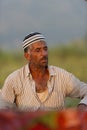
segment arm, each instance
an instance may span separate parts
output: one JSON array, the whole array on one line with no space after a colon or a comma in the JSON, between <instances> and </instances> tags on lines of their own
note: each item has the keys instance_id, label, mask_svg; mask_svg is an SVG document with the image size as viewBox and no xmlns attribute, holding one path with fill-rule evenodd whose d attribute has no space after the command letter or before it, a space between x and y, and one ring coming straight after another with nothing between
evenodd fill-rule
<instances>
[{"instance_id":1,"label":"arm","mask_svg":"<svg viewBox=\"0 0 87 130\"><path fill-rule=\"evenodd\" d=\"M68 96L76 98L80 98L81 100L78 106L79 109L87 109L87 84L83 82L82 82L74 76L72 75L70 75L70 78L66 88L67 97Z\"/></svg>"},{"instance_id":2,"label":"arm","mask_svg":"<svg viewBox=\"0 0 87 130\"><path fill-rule=\"evenodd\" d=\"M85 104L81 104L81 102L78 106L78 110L82 111L85 110L87 111L87 105Z\"/></svg>"},{"instance_id":3,"label":"arm","mask_svg":"<svg viewBox=\"0 0 87 130\"><path fill-rule=\"evenodd\" d=\"M0 109L2 109L13 108L14 106L15 95L14 88L16 84L17 83L13 81L16 81L10 76L8 76L5 82L3 87L2 88L1 92L0 93Z\"/></svg>"},{"instance_id":4,"label":"arm","mask_svg":"<svg viewBox=\"0 0 87 130\"><path fill-rule=\"evenodd\" d=\"M1 90L0 92L0 109L16 109L16 107L15 103L12 103L8 102L2 98L1 94Z\"/></svg>"}]
</instances>

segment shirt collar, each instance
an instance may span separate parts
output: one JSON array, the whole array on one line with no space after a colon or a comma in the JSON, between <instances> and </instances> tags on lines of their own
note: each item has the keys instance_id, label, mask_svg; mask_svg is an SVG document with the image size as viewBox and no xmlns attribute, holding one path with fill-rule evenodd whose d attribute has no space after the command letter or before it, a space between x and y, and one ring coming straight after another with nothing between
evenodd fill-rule
<instances>
[{"instance_id":1,"label":"shirt collar","mask_svg":"<svg viewBox=\"0 0 87 130\"><path fill-rule=\"evenodd\" d=\"M30 74L29 64L26 64L25 67L25 75L27 78Z\"/></svg>"},{"instance_id":2,"label":"shirt collar","mask_svg":"<svg viewBox=\"0 0 87 130\"><path fill-rule=\"evenodd\" d=\"M48 68L50 76L55 76L56 74L54 70L54 67L52 66L48 66Z\"/></svg>"}]
</instances>

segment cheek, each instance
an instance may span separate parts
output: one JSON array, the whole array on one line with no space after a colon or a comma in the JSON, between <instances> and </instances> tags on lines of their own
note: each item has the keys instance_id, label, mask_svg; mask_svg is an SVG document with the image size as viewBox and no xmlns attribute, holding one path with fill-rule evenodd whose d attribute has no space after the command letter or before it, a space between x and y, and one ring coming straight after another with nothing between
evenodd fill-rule
<instances>
[{"instance_id":1,"label":"cheek","mask_svg":"<svg viewBox=\"0 0 87 130\"><path fill-rule=\"evenodd\" d=\"M30 55L30 58L35 60L40 58L40 54L32 54L34 55Z\"/></svg>"},{"instance_id":2,"label":"cheek","mask_svg":"<svg viewBox=\"0 0 87 130\"><path fill-rule=\"evenodd\" d=\"M31 55L30 57L30 61L37 61L37 56L35 55Z\"/></svg>"}]
</instances>

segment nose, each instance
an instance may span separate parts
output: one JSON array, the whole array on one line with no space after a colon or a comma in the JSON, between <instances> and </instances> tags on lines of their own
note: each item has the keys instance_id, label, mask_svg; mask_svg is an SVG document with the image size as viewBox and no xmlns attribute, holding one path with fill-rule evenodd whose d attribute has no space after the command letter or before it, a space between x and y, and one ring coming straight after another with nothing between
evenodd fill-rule
<instances>
[{"instance_id":1,"label":"nose","mask_svg":"<svg viewBox=\"0 0 87 130\"><path fill-rule=\"evenodd\" d=\"M42 52L42 56L48 56L48 51L43 49Z\"/></svg>"}]
</instances>

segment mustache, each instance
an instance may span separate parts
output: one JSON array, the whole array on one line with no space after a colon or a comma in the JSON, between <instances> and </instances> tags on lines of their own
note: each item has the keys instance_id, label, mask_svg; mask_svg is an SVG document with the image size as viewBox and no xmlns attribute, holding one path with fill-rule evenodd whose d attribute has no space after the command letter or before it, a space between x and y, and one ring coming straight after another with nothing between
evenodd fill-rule
<instances>
[{"instance_id":1,"label":"mustache","mask_svg":"<svg viewBox=\"0 0 87 130\"><path fill-rule=\"evenodd\" d=\"M48 60L48 56L45 56L40 59L41 60Z\"/></svg>"}]
</instances>

